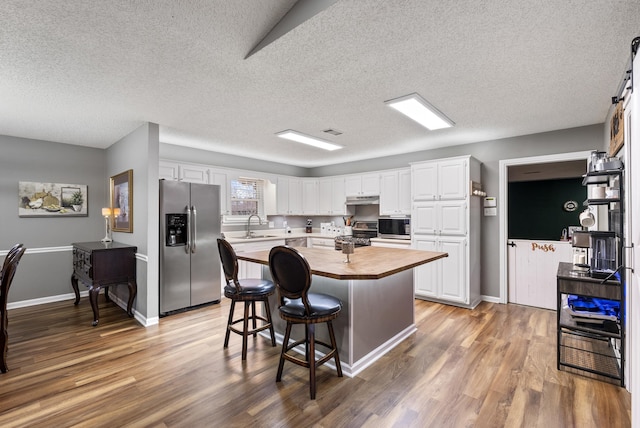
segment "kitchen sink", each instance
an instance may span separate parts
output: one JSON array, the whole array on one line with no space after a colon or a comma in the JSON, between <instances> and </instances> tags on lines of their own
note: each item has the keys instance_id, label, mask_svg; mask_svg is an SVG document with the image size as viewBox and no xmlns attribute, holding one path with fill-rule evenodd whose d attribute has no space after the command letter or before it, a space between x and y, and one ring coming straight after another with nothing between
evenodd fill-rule
<instances>
[{"instance_id":1,"label":"kitchen sink","mask_svg":"<svg viewBox=\"0 0 640 428\"><path fill-rule=\"evenodd\" d=\"M275 235L256 235L252 234L249 236L245 236L244 239L251 239L268 238L276 238L279 236Z\"/></svg>"}]
</instances>

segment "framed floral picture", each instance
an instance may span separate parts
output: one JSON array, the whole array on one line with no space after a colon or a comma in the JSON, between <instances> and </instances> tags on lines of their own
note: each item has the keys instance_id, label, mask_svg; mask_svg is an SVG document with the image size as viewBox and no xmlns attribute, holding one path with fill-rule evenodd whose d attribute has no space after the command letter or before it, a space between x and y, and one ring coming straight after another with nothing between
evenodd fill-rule
<instances>
[{"instance_id":1,"label":"framed floral picture","mask_svg":"<svg viewBox=\"0 0 640 428\"><path fill-rule=\"evenodd\" d=\"M110 178L110 193L111 207L113 214L113 218L112 231L117 232L122 232L133 233L133 170L129 170L113 176Z\"/></svg>"}]
</instances>

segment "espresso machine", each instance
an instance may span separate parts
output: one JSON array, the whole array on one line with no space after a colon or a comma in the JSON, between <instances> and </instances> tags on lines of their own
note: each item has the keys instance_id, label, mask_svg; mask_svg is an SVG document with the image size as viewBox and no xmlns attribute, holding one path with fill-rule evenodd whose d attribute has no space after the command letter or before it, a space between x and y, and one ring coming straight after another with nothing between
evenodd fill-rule
<instances>
[{"instance_id":1,"label":"espresso machine","mask_svg":"<svg viewBox=\"0 0 640 428\"><path fill-rule=\"evenodd\" d=\"M577 230L573 232L571 242L572 240L573 263L572 274L578 276L589 276L590 267L589 260L590 236L590 232Z\"/></svg>"}]
</instances>

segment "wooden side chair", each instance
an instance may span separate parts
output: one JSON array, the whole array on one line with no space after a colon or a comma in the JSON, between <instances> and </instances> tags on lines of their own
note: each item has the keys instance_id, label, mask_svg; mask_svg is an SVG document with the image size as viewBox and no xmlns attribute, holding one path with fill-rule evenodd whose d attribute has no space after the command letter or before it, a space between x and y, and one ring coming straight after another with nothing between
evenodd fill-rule
<instances>
[{"instance_id":1,"label":"wooden side chair","mask_svg":"<svg viewBox=\"0 0 640 428\"><path fill-rule=\"evenodd\" d=\"M242 360L246 360L247 352L247 339L250 334L256 337L258 332L269 329L271 338L272 346L276 347L275 335L268 298L275 293L275 287L272 281L257 278L245 279L238 279L238 261L233 247L224 239L217 239L218 247L224 273L227 284L224 288L224 295L231 300L231 304L224 344L224 348L228 347L230 332L237 333L243 337L242 348ZM244 302L244 316L234 320L235 303L239 301ZM256 302L264 302L265 317L256 314ZM233 325L242 322L242 330L238 329ZM252 320L252 328L249 330L249 320ZM261 321L262 325L258 326L256 321Z\"/></svg>"},{"instance_id":2,"label":"wooden side chair","mask_svg":"<svg viewBox=\"0 0 640 428\"><path fill-rule=\"evenodd\" d=\"M9 252L5 258L0 276L0 371L5 374L8 369L6 361L8 348L8 335L7 331L8 321L7 308L8 296L8 292L20 260L27 249L21 244L16 244Z\"/></svg>"},{"instance_id":3,"label":"wooden side chair","mask_svg":"<svg viewBox=\"0 0 640 428\"><path fill-rule=\"evenodd\" d=\"M342 307L342 303L338 298L326 294L314 293L309 293L312 279L311 272L308 262L301 253L292 247L284 246L276 246L270 251L269 258L270 271L277 288L280 300L280 317L287 322L277 374L276 381L281 381L284 364L285 360L310 369L310 398L315 400L316 392L316 368L333 358L335 362L338 377L342 377L342 372L332 321L338 317ZM326 323L328 328L330 344L315 339L315 325L319 323ZM294 324L305 324L305 338L289 344L291 329ZM289 353L294 347L305 344L305 360ZM329 350L322 358L315 360L316 345L321 345Z\"/></svg>"}]
</instances>

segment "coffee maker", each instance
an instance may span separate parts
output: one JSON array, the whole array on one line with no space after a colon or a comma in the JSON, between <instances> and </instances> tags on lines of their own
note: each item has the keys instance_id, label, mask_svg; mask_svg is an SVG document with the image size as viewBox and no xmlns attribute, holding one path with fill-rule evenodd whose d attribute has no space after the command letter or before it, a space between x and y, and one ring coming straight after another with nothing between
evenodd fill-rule
<instances>
[{"instance_id":1,"label":"coffee maker","mask_svg":"<svg viewBox=\"0 0 640 428\"><path fill-rule=\"evenodd\" d=\"M574 230L571 238L573 254L573 263L572 274L578 276L588 276L590 270L589 259L590 237L590 232L586 231Z\"/></svg>"}]
</instances>

